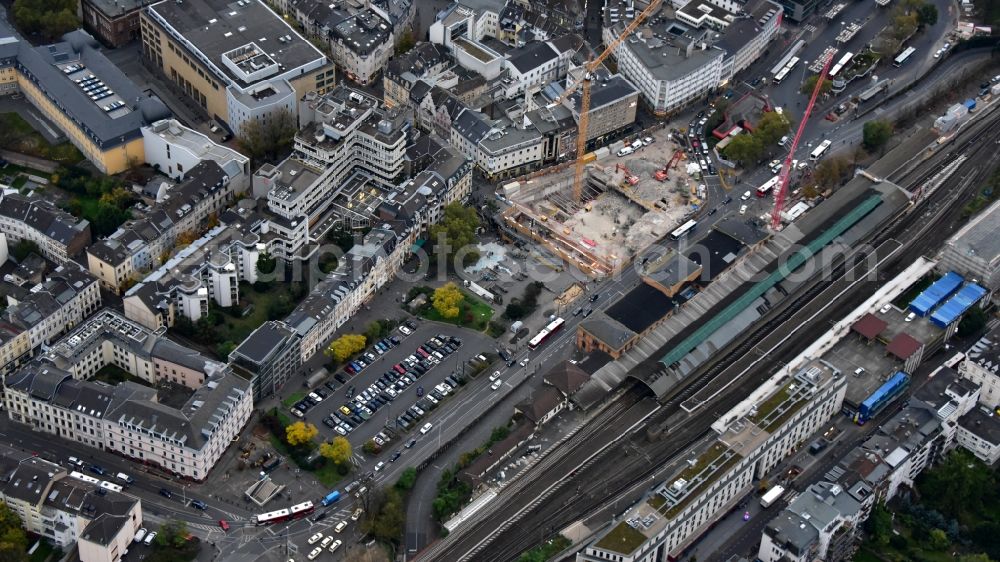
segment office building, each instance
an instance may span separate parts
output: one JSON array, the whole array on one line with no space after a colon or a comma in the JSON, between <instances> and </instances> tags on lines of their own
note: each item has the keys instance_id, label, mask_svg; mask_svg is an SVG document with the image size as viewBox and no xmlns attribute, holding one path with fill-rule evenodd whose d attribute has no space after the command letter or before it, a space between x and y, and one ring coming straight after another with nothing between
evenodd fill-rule
<instances>
[{"instance_id":1,"label":"office building","mask_svg":"<svg viewBox=\"0 0 1000 562\"><path fill-rule=\"evenodd\" d=\"M81 29L65 34L60 42L51 45L35 47L17 38L5 24L0 23L0 89L7 91L19 90L31 104L63 133L99 171L108 174L116 174L141 163L144 151L141 127L169 116L169 111L161 101L144 93L120 70L104 56L97 41Z\"/></svg>"},{"instance_id":2,"label":"office building","mask_svg":"<svg viewBox=\"0 0 1000 562\"><path fill-rule=\"evenodd\" d=\"M149 0L80 0L80 10L84 27L104 44L114 48L121 47L139 38L139 15L142 7L148 4Z\"/></svg>"},{"instance_id":3,"label":"office building","mask_svg":"<svg viewBox=\"0 0 1000 562\"><path fill-rule=\"evenodd\" d=\"M302 363L300 353L301 335L293 331L281 321L270 320L259 327L238 346L229 356L229 363L233 372L251 382L255 401L259 401L278 392L291 376L297 373Z\"/></svg>"},{"instance_id":4,"label":"office building","mask_svg":"<svg viewBox=\"0 0 1000 562\"><path fill-rule=\"evenodd\" d=\"M972 278L992 290L1000 288L1000 246L997 242L996 232L1000 229L1000 202L995 202L991 206L977 214L960 230L946 241L940 256L939 266L943 272L954 271L966 277Z\"/></svg>"},{"instance_id":5,"label":"office building","mask_svg":"<svg viewBox=\"0 0 1000 562\"><path fill-rule=\"evenodd\" d=\"M216 143L205 135L187 127L173 119L164 119L142 128L144 140L145 161L161 173L177 181L185 180L190 170L203 161L212 160L224 171L229 183L237 193L246 191L250 184L250 158L236 151Z\"/></svg>"},{"instance_id":6,"label":"office building","mask_svg":"<svg viewBox=\"0 0 1000 562\"><path fill-rule=\"evenodd\" d=\"M266 123L273 113L284 110L297 115L298 102L306 93L325 89L333 84L335 71L331 62L291 26L259 0L186 0L181 3L165 0L143 9L141 17L142 53L155 68L176 85L211 117L223 120L234 134L239 135L245 123L251 120Z\"/></svg>"}]
</instances>

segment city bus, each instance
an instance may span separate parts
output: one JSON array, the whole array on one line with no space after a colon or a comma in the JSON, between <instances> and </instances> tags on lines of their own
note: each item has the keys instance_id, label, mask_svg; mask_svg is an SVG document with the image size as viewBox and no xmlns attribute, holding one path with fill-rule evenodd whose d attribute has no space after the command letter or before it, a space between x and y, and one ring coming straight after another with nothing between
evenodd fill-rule
<instances>
[{"instance_id":1,"label":"city bus","mask_svg":"<svg viewBox=\"0 0 1000 562\"><path fill-rule=\"evenodd\" d=\"M756 193L757 197L761 197L762 198L766 196L776 187L777 187L780 181L780 175L777 175L772 178L757 188Z\"/></svg>"},{"instance_id":2,"label":"city bus","mask_svg":"<svg viewBox=\"0 0 1000 562\"><path fill-rule=\"evenodd\" d=\"M774 84L780 84L784 79L794 68L801 59L798 57L793 57L786 66L775 75L773 80Z\"/></svg>"},{"instance_id":3,"label":"city bus","mask_svg":"<svg viewBox=\"0 0 1000 562\"><path fill-rule=\"evenodd\" d=\"M832 141L828 140L824 140L818 147L811 152L810 156L810 160L815 161L819 160L832 144Z\"/></svg>"},{"instance_id":4,"label":"city bus","mask_svg":"<svg viewBox=\"0 0 1000 562\"><path fill-rule=\"evenodd\" d=\"M847 52L832 68L827 75L831 78L834 78L842 70L849 64L854 55L850 52Z\"/></svg>"},{"instance_id":5,"label":"city bus","mask_svg":"<svg viewBox=\"0 0 1000 562\"><path fill-rule=\"evenodd\" d=\"M915 52L915 48L911 47L907 47L903 52L894 59L893 64L894 67L900 67L907 62L907 61Z\"/></svg>"},{"instance_id":6,"label":"city bus","mask_svg":"<svg viewBox=\"0 0 1000 562\"><path fill-rule=\"evenodd\" d=\"M312 501L307 501L302 503L294 505L290 507L254 516L254 521L257 526L268 525L283 522L292 519L297 519L307 515L316 509Z\"/></svg>"},{"instance_id":7,"label":"city bus","mask_svg":"<svg viewBox=\"0 0 1000 562\"><path fill-rule=\"evenodd\" d=\"M528 347L533 350L540 346L551 336L560 330L566 322L560 317L553 320L534 337L528 342Z\"/></svg>"},{"instance_id":8,"label":"city bus","mask_svg":"<svg viewBox=\"0 0 1000 562\"><path fill-rule=\"evenodd\" d=\"M693 220L690 220L685 223L672 232L670 235L673 240L677 240L685 236L697 226L697 222Z\"/></svg>"}]
</instances>

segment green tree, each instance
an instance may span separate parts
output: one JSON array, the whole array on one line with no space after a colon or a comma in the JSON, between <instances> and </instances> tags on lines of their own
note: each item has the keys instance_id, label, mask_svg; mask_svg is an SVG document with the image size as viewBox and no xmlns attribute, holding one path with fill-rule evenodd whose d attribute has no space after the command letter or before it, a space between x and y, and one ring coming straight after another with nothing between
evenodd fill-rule
<instances>
[{"instance_id":1,"label":"green tree","mask_svg":"<svg viewBox=\"0 0 1000 562\"><path fill-rule=\"evenodd\" d=\"M154 540L158 546L162 547L181 548L185 546L189 533L187 525L184 521L176 520L169 520L162 524Z\"/></svg>"},{"instance_id":2,"label":"green tree","mask_svg":"<svg viewBox=\"0 0 1000 562\"><path fill-rule=\"evenodd\" d=\"M930 531L928 539L929 547L933 550L941 552L947 549L951 544L945 531L935 528Z\"/></svg>"},{"instance_id":3,"label":"green tree","mask_svg":"<svg viewBox=\"0 0 1000 562\"><path fill-rule=\"evenodd\" d=\"M453 202L445 207L442 220L436 225L431 226L430 233L436 248L441 249L440 245L445 245L444 251L438 253L449 259L449 263L456 252L463 250L463 260L465 264L473 263L478 260L478 251L469 248L477 242L476 232L480 225L480 221L475 208L463 205L459 202Z\"/></svg>"},{"instance_id":4,"label":"green tree","mask_svg":"<svg viewBox=\"0 0 1000 562\"><path fill-rule=\"evenodd\" d=\"M865 123L863 127L863 144L868 150L875 151L883 149L893 135L893 127L890 122L882 120L873 120Z\"/></svg>"},{"instance_id":5,"label":"green tree","mask_svg":"<svg viewBox=\"0 0 1000 562\"><path fill-rule=\"evenodd\" d=\"M341 363L347 360L348 358L364 349L367 343L366 336L359 334L346 334L332 341L325 352L327 356L332 357L337 363Z\"/></svg>"},{"instance_id":6,"label":"green tree","mask_svg":"<svg viewBox=\"0 0 1000 562\"><path fill-rule=\"evenodd\" d=\"M27 537L19 516L4 502L0 502L0 559L4 562L21 562L29 560L26 553L28 545Z\"/></svg>"},{"instance_id":7,"label":"green tree","mask_svg":"<svg viewBox=\"0 0 1000 562\"><path fill-rule=\"evenodd\" d=\"M15 0L12 8L14 20L21 29L29 33L40 32L50 39L56 38L79 27L79 22L76 16L76 0Z\"/></svg>"},{"instance_id":8,"label":"green tree","mask_svg":"<svg viewBox=\"0 0 1000 562\"><path fill-rule=\"evenodd\" d=\"M461 305L465 298L461 291L455 283L450 282L434 290L432 299L433 307L443 318L450 319L455 318L459 315Z\"/></svg>"},{"instance_id":9,"label":"green tree","mask_svg":"<svg viewBox=\"0 0 1000 562\"><path fill-rule=\"evenodd\" d=\"M957 448L950 453L940 465L923 473L918 481L917 485L925 504L951 518L959 518L964 515L981 513L983 509L985 492L996 488L995 475L969 452Z\"/></svg>"},{"instance_id":10,"label":"green tree","mask_svg":"<svg viewBox=\"0 0 1000 562\"><path fill-rule=\"evenodd\" d=\"M760 140L751 135L741 134L732 139L726 147L724 151L728 159L747 165L751 164L759 160L763 152L763 146Z\"/></svg>"},{"instance_id":11,"label":"green tree","mask_svg":"<svg viewBox=\"0 0 1000 562\"><path fill-rule=\"evenodd\" d=\"M236 344L233 342L228 340L220 343L216 346L216 355L222 360L227 360L232 351L236 349Z\"/></svg>"},{"instance_id":12,"label":"green tree","mask_svg":"<svg viewBox=\"0 0 1000 562\"><path fill-rule=\"evenodd\" d=\"M820 75L816 74L805 79L800 88L800 92L807 95L811 95L814 90ZM820 94L828 94L832 88L832 83L829 79L825 79L820 89Z\"/></svg>"},{"instance_id":13,"label":"green tree","mask_svg":"<svg viewBox=\"0 0 1000 562\"><path fill-rule=\"evenodd\" d=\"M256 265L259 273L270 274L276 270L277 260L265 252L259 255Z\"/></svg>"},{"instance_id":14,"label":"green tree","mask_svg":"<svg viewBox=\"0 0 1000 562\"><path fill-rule=\"evenodd\" d=\"M400 35L395 47L395 52L397 56L405 53L412 49L415 45L415 41L414 34L412 29L407 29Z\"/></svg>"},{"instance_id":15,"label":"green tree","mask_svg":"<svg viewBox=\"0 0 1000 562\"><path fill-rule=\"evenodd\" d=\"M936 24L939 16L938 10L935 4L927 2L920 6L917 11L918 21L921 26L932 26Z\"/></svg>"},{"instance_id":16,"label":"green tree","mask_svg":"<svg viewBox=\"0 0 1000 562\"><path fill-rule=\"evenodd\" d=\"M987 316L985 312L978 306L973 306L964 314L960 321L957 330L958 337L967 337L976 334L986 326Z\"/></svg>"},{"instance_id":17,"label":"green tree","mask_svg":"<svg viewBox=\"0 0 1000 562\"><path fill-rule=\"evenodd\" d=\"M366 328L366 332L365 334L369 342L377 340L382 337L383 331L383 326L382 321L376 320L371 322L370 322Z\"/></svg>"},{"instance_id":18,"label":"green tree","mask_svg":"<svg viewBox=\"0 0 1000 562\"><path fill-rule=\"evenodd\" d=\"M753 136L757 138L761 143L763 147L774 147L783 136L787 135L791 128L791 124L787 116L787 112L779 113L774 111L764 113L754 129Z\"/></svg>"},{"instance_id":19,"label":"green tree","mask_svg":"<svg viewBox=\"0 0 1000 562\"><path fill-rule=\"evenodd\" d=\"M898 12L892 19L892 33L894 38L898 40L902 40L909 36L916 31L919 23L918 15L915 11L910 13Z\"/></svg>"},{"instance_id":20,"label":"green tree","mask_svg":"<svg viewBox=\"0 0 1000 562\"><path fill-rule=\"evenodd\" d=\"M245 121L238 135L238 141L252 159L277 160L291 149L298 126L296 116L286 109L280 109L267 115L265 119L253 119Z\"/></svg>"},{"instance_id":21,"label":"green tree","mask_svg":"<svg viewBox=\"0 0 1000 562\"><path fill-rule=\"evenodd\" d=\"M875 544L882 546L887 545L892 534L892 515L883 502L878 502L874 507L869 518L865 523L867 531Z\"/></svg>"},{"instance_id":22,"label":"green tree","mask_svg":"<svg viewBox=\"0 0 1000 562\"><path fill-rule=\"evenodd\" d=\"M401 491L408 491L414 486L417 475L417 470L413 467L407 467L401 474L395 485L396 488Z\"/></svg>"},{"instance_id":23,"label":"green tree","mask_svg":"<svg viewBox=\"0 0 1000 562\"><path fill-rule=\"evenodd\" d=\"M33 252L41 257L41 251L35 242L26 239L20 241L14 245L11 252L16 261L21 262L29 255Z\"/></svg>"},{"instance_id":24,"label":"green tree","mask_svg":"<svg viewBox=\"0 0 1000 562\"><path fill-rule=\"evenodd\" d=\"M341 436L335 436L332 441L322 443L319 448L319 454L323 457L328 459L336 464L343 464L348 462L353 454L351 445L345 437Z\"/></svg>"},{"instance_id":25,"label":"green tree","mask_svg":"<svg viewBox=\"0 0 1000 562\"><path fill-rule=\"evenodd\" d=\"M823 189L832 189L838 187L841 183L849 169L849 164L846 159L837 157L828 157L816 167L813 178L817 186Z\"/></svg>"},{"instance_id":26,"label":"green tree","mask_svg":"<svg viewBox=\"0 0 1000 562\"><path fill-rule=\"evenodd\" d=\"M960 555L958 558L958 562L992 562L991 558L984 553L980 553L976 554L970 554Z\"/></svg>"},{"instance_id":27,"label":"green tree","mask_svg":"<svg viewBox=\"0 0 1000 562\"><path fill-rule=\"evenodd\" d=\"M350 230L340 227L336 227L331 229L327 232L326 239L330 242L338 246L343 252L347 252L354 246L355 242L354 235Z\"/></svg>"},{"instance_id":28,"label":"green tree","mask_svg":"<svg viewBox=\"0 0 1000 562\"><path fill-rule=\"evenodd\" d=\"M395 488L388 488L377 493L370 499L369 508L366 512L360 526L362 531L380 541L398 544L402 535L404 519L403 502L401 494Z\"/></svg>"}]
</instances>

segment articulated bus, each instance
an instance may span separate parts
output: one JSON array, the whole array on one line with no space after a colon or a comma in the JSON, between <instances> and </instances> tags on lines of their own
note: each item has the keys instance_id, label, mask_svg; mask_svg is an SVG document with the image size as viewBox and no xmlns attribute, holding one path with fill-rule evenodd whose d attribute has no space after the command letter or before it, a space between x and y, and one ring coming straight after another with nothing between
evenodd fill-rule
<instances>
[{"instance_id":1,"label":"articulated bus","mask_svg":"<svg viewBox=\"0 0 1000 562\"><path fill-rule=\"evenodd\" d=\"M775 188L779 185L780 181L780 175L777 175L772 178L757 188L756 193L757 197L761 197L762 198L766 196Z\"/></svg>"},{"instance_id":2,"label":"articulated bus","mask_svg":"<svg viewBox=\"0 0 1000 562\"><path fill-rule=\"evenodd\" d=\"M847 52L831 69L828 74L831 79L835 77L842 70L849 64L854 55L850 52Z\"/></svg>"},{"instance_id":3,"label":"articulated bus","mask_svg":"<svg viewBox=\"0 0 1000 562\"><path fill-rule=\"evenodd\" d=\"M533 350L540 346L551 336L560 330L565 323L564 319L560 317L552 321L533 338L528 342L528 347Z\"/></svg>"},{"instance_id":4,"label":"articulated bus","mask_svg":"<svg viewBox=\"0 0 1000 562\"><path fill-rule=\"evenodd\" d=\"M672 232L670 235L673 240L678 240L686 235L696 227L697 223L695 220L690 220L685 223Z\"/></svg>"},{"instance_id":5,"label":"articulated bus","mask_svg":"<svg viewBox=\"0 0 1000 562\"><path fill-rule=\"evenodd\" d=\"M801 59L798 57L793 57L783 69L781 70L774 76L773 81L774 84L780 84L784 79L794 68Z\"/></svg>"},{"instance_id":6,"label":"articulated bus","mask_svg":"<svg viewBox=\"0 0 1000 562\"><path fill-rule=\"evenodd\" d=\"M832 145L832 141L828 140L824 140L816 149L814 149L810 155L810 160L815 161L819 160L823 155L830 147Z\"/></svg>"},{"instance_id":7,"label":"articulated bus","mask_svg":"<svg viewBox=\"0 0 1000 562\"><path fill-rule=\"evenodd\" d=\"M314 511L315 507L312 501L307 501L302 503L294 505L290 507L254 516L254 521L257 526L269 525L303 517Z\"/></svg>"},{"instance_id":8,"label":"articulated bus","mask_svg":"<svg viewBox=\"0 0 1000 562\"><path fill-rule=\"evenodd\" d=\"M910 57L915 53L915 47L907 47L901 54L897 56L893 62L893 66L898 68L905 64Z\"/></svg>"}]
</instances>

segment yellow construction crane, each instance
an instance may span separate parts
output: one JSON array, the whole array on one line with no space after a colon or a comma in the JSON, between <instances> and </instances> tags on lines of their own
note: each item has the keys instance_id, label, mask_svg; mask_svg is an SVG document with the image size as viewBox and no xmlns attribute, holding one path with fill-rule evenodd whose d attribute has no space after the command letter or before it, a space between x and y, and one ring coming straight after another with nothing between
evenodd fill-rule
<instances>
[{"instance_id":1,"label":"yellow construction crane","mask_svg":"<svg viewBox=\"0 0 1000 562\"><path fill-rule=\"evenodd\" d=\"M662 0L652 0L649 5L630 22L619 36L599 55L594 59L587 62L582 79L572 84L555 102L561 103L575 92L576 88L582 83L582 90L578 129L577 145L573 191L573 202L580 202L582 195L582 185L589 116L590 100L590 82L592 74L613 51L651 15L659 8Z\"/></svg>"}]
</instances>

